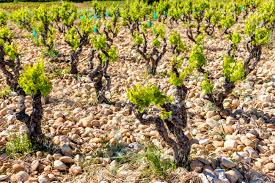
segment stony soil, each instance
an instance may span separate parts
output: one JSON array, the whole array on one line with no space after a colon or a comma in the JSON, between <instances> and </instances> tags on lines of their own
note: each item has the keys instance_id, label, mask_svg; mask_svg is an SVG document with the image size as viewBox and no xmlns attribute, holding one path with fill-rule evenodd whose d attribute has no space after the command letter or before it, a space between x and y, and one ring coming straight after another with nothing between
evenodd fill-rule
<instances>
[{"instance_id":1,"label":"stony soil","mask_svg":"<svg viewBox=\"0 0 275 183\"><path fill-rule=\"evenodd\" d=\"M167 73L170 67L171 53L167 53L158 68L158 75L153 77L146 74L146 68L143 60L131 48L130 34L123 28L115 42L119 48L120 56L119 60L111 65L109 70L112 80L112 87L109 96L117 105L96 104L94 87L85 75L74 76L57 74L59 70L66 69L69 65L47 62L47 72L53 84L53 89L49 97L49 103L44 105L43 132L52 139L53 143L61 148L62 153L36 152L11 158L7 154L0 152L0 181L7 182L90 182L99 182L103 183L112 182L199 182L199 177L205 182L226 182L230 183L241 182L271 182L275 180L275 128L274 124L275 104L274 94L275 70L274 64L275 52L272 46L264 48L262 58L255 71L249 75L247 79L239 83L230 97L225 101L224 106L232 110L241 109L247 112L254 111L255 115L251 115L249 122L242 118L236 119L230 117L222 118L215 110L214 105L203 99L200 86L203 77L197 72L185 82L189 90L186 105L188 109L188 126L184 131L193 142L190 160L190 172L183 168L178 168L171 172L164 178L156 176L142 176L142 165L135 162L118 163L113 157L115 148L107 148L122 146L124 151L138 153L143 151L145 145L151 142L162 149L164 153L163 158L172 158L172 150L163 143L154 126L145 126L139 123L128 107L126 93L127 89L135 84L155 83L165 92L169 95L173 94L174 88L169 84ZM15 115L18 97L12 93L7 97L0 100L0 148L4 150L9 134L18 133L24 133L26 129L23 124L15 120ZM217 32L216 37L207 37L205 44L205 53L208 61L207 69L211 70L216 79L214 84L217 90L223 82L222 71L222 59L229 45L224 36ZM37 58L41 56L41 49L25 38L18 39L22 56L21 60L25 63L35 62ZM86 68L87 51L86 49L80 59L79 67L82 72ZM62 53L69 54L69 48L61 43L62 39L57 37L58 44L57 49ZM188 47L192 48L192 43L188 41L182 27L175 28L180 31ZM239 57L244 59L247 55L243 45L240 49ZM0 87L4 86L4 79L1 72ZM29 113L31 110L30 97L27 101ZM109 152L107 156L100 155L100 151ZM259 117L264 114L270 118Z\"/></svg>"}]
</instances>

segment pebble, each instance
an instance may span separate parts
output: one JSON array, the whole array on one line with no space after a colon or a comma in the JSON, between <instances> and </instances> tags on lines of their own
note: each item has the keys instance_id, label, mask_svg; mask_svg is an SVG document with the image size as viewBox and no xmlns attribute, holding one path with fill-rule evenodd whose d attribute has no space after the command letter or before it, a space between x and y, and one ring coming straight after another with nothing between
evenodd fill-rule
<instances>
[{"instance_id":1,"label":"pebble","mask_svg":"<svg viewBox=\"0 0 275 183\"><path fill-rule=\"evenodd\" d=\"M62 153L67 156L69 156L73 154L73 152L71 148L68 144L63 144L61 148Z\"/></svg>"},{"instance_id":2,"label":"pebble","mask_svg":"<svg viewBox=\"0 0 275 183\"><path fill-rule=\"evenodd\" d=\"M234 152L232 156L234 160L239 161L240 161L248 157L250 155L246 152Z\"/></svg>"},{"instance_id":3,"label":"pebble","mask_svg":"<svg viewBox=\"0 0 275 183\"><path fill-rule=\"evenodd\" d=\"M205 174L201 173L197 175L199 176L197 177L200 177L201 181L201 183L210 183L207 178Z\"/></svg>"},{"instance_id":4,"label":"pebble","mask_svg":"<svg viewBox=\"0 0 275 183\"><path fill-rule=\"evenodd\" d=\"M116 170L117 166L117 162L118 161L114 160L110 163L109 168L111 172L114 172Z\"/></svg>"},{"instance_id":5,"label":"pebble","mask_svg":"<svg viewBox=\"0 0 275 183\"><path fill-rule=\"evenodd\" d=\"M74 159L68 156L63 156L58 159L64 163L74 163Z\"/></svg>"},{"instance_id":6,"label":"pebble","mask_svg":"<svg viewBox=\"0 0 275 183\"><path fill-rule=\"evenodd\" d=\"M224 143L224 146L225 150L235 150L238 144L236 140L230 139L228 141L227 139Z\"/></svg>"},{"instance_id":7,"label":"pebble","mask_svg":"<svg viewBox=\"0 0 275 183\"><path fill-rule=\"evenodd\" d=\"M212 128L216 127L218 124L218 122L210 118L209 120L209 118L207 119L206 120L206 124L210 126Z\"/></svg>"},{"instance_id":8,"label":"pebble","mask_svg":"<svg viewBox=\"0 0 275 183\"><path fill-rule=\"evenodd\" d=\"M7 175L0 175L0 181L3 181L9 178L9 176Z\"/></svg>"},{"instance_id":9,"label":"pebble","mask_svg":"<svg viewBox=\"0 0 275 183\"><path fill-rule=\"evenodd\" d=\"M204 170L203 172L206 177L207 177L208 181L213 182L215 181L213 180L217 180L217 176L215 175L214 171L210 170Z\"/></svg>"},{"instance_id":10,"label":"pebble","mask_svg":"<svg viewBox=\"0 0 275 183\"><path fill-rule=\"evenodd\" d=\"M74 175L78 175L82 173L82 168L81 167L76 165L72 165L69 170L70 173Z\"/></svg>"},{"instance_id":11,"label":"pebble","mask_svg":"<svg viewBox=\"0 0 275 183\"><path fill-rule=\"evenodd\" d=\"M219 179L213 181L216 183L230 183L230 181L226 178L225 171L224 169L215 169L214 171L218 178Z\"/></svg>"},{"instance_id":12,"label":"pebble","mask_svg":"<svg viewBox=\"0 0 275 183\"><path fill-rule=\"evenodd\" d=\"M16 173L21 171L25 171L25 169L23 165L19 164L14 164L12 167L12 168L15 174Z\"/></svg>"},{"instance_id":13,"label":"pebble","mask_svg":"<svg viewBox=\"0 0 275 183\"><path fill-rule=\"evenodd\" d=\"M244 151L248 153L251 158L258 158L259 156L259 155L256 150L255 150L251 147L246 147L245 146Z\"/></svg>"},{"instance_id":14,"label":"pebble","mask_svg":"<svg viewBox=\"0 0 275 183\"><path fill-rule=\"evenodd\" d=\"M31 164L31 171L36 171L38 169L39 165L40 164L38 160L34 160Z\"/></svg>"},{"instance_id":15,"label":"pebble","mask_svg":"<svg viewBox=\"0 0 275 183\"><path fill-rule=\"evenodd\" d=\"M264 168L268 170L275 170L275 163L268 163L264 165Z\"/></svg>"},{"instance_id":16,"label":"pebble","mask_svg":"<svg viewBox=\"0 0 275 183\"><path fill-rule=\"evenodd\" d=\"M29 174L28 173L24 171L21 171L16 174L16 178L18 182L24 182L28 180L29 178Z\"/></svg>"},{"instance_id":17,"label":"pebble","mask_svg":"<svg viewBox=\"0 0 275 183\"><path fill-rule=\"evenodd\" d=\"M202 171L204 164L201 162L197 160L193 160L195 161L192 161L190 165L191 171L199 172L203 172Z\"/></svg>"},{"instance_id":18,"label":"pebble","mask_svg":"<svg viewBox=\"0 0 275 183\"><path fill-rule=\"evenodd\" d=\"M223 147L224 145L224 141L213 141L213 146L217 148L218 147Z\"/></svg>"},{"instance_id":19,"label":"pebble","mask_svg":"<svg viewBox=\"0 0 275 183\"><path fill-rule=\"evenodd\" d=\"M200 145L206 145L210 143L210 140L208 139L200 139L199 142Z\"/></svg>"},{"instance_id":20,"label":"pebble","mask_svg":"<svg viewBox=\"0 0 275 183\"><path fill-rule=\"evenodd\" d=\"M241 177L240 171L239 173L237 170L230 170L225 172L226 177L230 180L230 183L236 183Z\"/></svg>"},{"instance_id":21,"label":"pebble","mask_svg":"<svg viewBox=\"0 0 275 183\"><path fill-rule=\"evenodd\" d=\"M50 182L49 177L44 175L40 175L38 178L38 182L41 183L49 183Z\"/></svg>"},{"instance_id":22,"label":"pebble","mask_svg":"<svg viewBox=\"0 0 275 183\"><path fill-rule=\"evenodd\" d=\"M55 160L54 163L54 169L61 170L62 171L67 169L67 167L63 162L59 160Z\"/></svg>"},{"instance_id":23,"label":"pebble","mask_svg":"<svg viewBox=\"0 0 275 183\"><path fill-rule=\"evenodd\" d=\"M243 144L247 146L253 146L253 144L254 144L252 140L251 140L246 136L241 136L241 138L240 139Z\"/></svg>"},{"instance_id":24,"label":"pebble","mask_svg":"<svg viewBox=\"0 0 275 183\"><path fill-rule=\"evenodd\" d=\"M224 157L222 157L221 160L221 165L222 165L227 168L231 168L230 169L236 166L233 161L230 160Z\"/></svg>"},{"instance_id":25,"label":"pebble","mask_svg":"<svg viewBox=\"0 0 275 183\"><path fill-rule=\"evenodd\" d=\"M56 119L64 116L62 112L58 111L56 112L54 112L54 119Z\"/></svg>"},{"instance_id":26,"label":"pebble","mask_svg":"<svg viewBox=\"0 0 275 183\"><path fill-rule=\"evenodd\" d=\"M83 118L78 122L81 124L85 127L92 127L93 125L92 126L92 121L94 118L94 116L92 115L89 116L85 118Z\"/></svg>"},{"instance_id":27,"label":"pebble","mask_svg":"<svg viewBox=\"0 0 275 183\"><path fill-rule=\"evenodd\" d=\"M56 154L52 154L54 155L52 156L54 160L59 160L62 156L62 155L58 153L54 153Z\"/></svg>"}]
</instances>

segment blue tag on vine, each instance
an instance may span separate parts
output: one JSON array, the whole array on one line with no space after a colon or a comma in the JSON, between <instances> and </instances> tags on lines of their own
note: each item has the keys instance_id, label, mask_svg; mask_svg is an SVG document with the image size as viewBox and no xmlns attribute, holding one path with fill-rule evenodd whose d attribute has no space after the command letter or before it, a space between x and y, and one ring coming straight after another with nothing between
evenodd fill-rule
<instances>
[{"instance_id":1,"label":"blue tag on vine","mask_svg":"<svg viewBox=\"0 0 275 183\"><path fill-rule=\"evenodd\" d=\"M94 33L98 32L97 31L97 27L95 25L93 29Z\"/></svg>"},{"instance_id":2,"label":"blue tag on vine","mask_svg":"<svg viewBox=\"0 0 275 183\"><path fill-rule=\"evenodd\" d=\"M33 30L33 35L36 40L37 38L37 34L36 30Z\"/></svg>"},{"instance_id":3,"label":"blue tag on vine","mask_svg":"<svg viewBox=\"0 0 275 183\"><path fill-rule=\"evenodd\" d=\"M107 17L109 17L109 11L106 10L105 15Z\"/></svg>"},{"instance_id":4,"label":"blue tag on vine","mask_svg":"<svg viewBox=\"0 0 275 183\"><path fill-rule=\"evenodd\" d=\"M150 20L149 19L147 23L149 27L152 27L152 21Z\"/></svg>"},{"instance_id":5,"label":"blue tag on vine","mask_svg":"<svg viewBox=\"0 0 275 183\"><path fill-rule=\"evenodd\" d=\"M157 12L155 10L153 16L154 20L158 19L157 18Z\"/></svg>"},{"instance_id":6,"label":"blue tag on vine","mask_svg":"<svg viewBox=\"0 0 275 183\"><path fill-rule=\"evenodd\" d=\"M94 20L98 19L97 18L97 15L95 13L94 15Z\"/></svg>"},{"instance_id":7,"label":"blue tag on vine","mask_svg":"<svg viewBox=\"0 0 275 183\"><path fill-rule=\"evenodd\" d=\"M166 18L167 16L167 12L165 10L163 13Z\"/></svg>"},{"instance_id":8,"label":"blue tag on vine","mask_svg":"<svg viewBox=\"0 0 275 183\"><path fill-rule=\"evenodd\" d=\"M84 16L80 16L80 20L83 20Z\"/></svg>"}]
</instances>

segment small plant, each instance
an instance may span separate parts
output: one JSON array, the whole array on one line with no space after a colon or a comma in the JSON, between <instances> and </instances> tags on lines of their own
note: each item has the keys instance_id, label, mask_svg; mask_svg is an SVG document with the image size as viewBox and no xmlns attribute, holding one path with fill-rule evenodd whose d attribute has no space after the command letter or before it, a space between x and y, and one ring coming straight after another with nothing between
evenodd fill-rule
<instances>
[{"instance_id":1,"label":"small plant","mask_svg":"<svg viewBox=\"0 0 275 183\"><path fill-rule=\"evenodd\" d=\"M167 41L165 35L165 30L163 25L155 25L152 30L153 36L152 47L150 50L148 43L148 35L149 33L147 29L149 28L147 24L143 24L142 27L142 31L135 31L132 36L132 39L134 43L133 49L135 49L142 57L146 62L148 70L148 74L149 73L155 76L157 67L160 61L166 52L167 50Z\"/></svg>"},{"instance_id":2,"label":"small plant","mask_svg":"<svg viewBox=\"0 0 275 183\"><path fill-rule=\"evenodd\" d=\"M94 83L94 85L96 92L98 103L105 103L110 104L113 102L111 102L107 99L105 95L106 91L109 91L111 86L111 77L107 74L108 68L110 63L115 62L118 58L118 51L117 47L113 44L113 38L109 37L106 31L106 30L103 32L98 31L91 37L90 41L93 47L90 52L89 55L89 59L88 61L90 74L89 75L90 80ZM99 62L97 66L94 68L95 59L98 59ZM106 83L104 86L103 77L106 81Z\"/></svg>"},{"instance_id":3,"label":"small plant","mask_svg":"<svg viewBox=\"0 0 275 183\"><path fill-rule=\"evenodd\" d=\"M29 10L31 9L25 8L23 8L13 12L11 17L14 22L20 27L18 28L25 29L29 32L32 32L33 31L32 22L33 12Z\"/></svg>"},{"instance_id":4,"label":"small plant","mask_svg":"<svg viewBox=\"0 0 275 183\"><path fill-rule=\"evenodd\" d=\"M214 86L213 82L209 79L207 73L205 74L205 78L201 85L203 92L205 95L211 94L213 92Z\"/></svg>"},{"instance_id":5,"label":"small plant","mask_svg":"<svg viewBox=\"0 0 275 183\"><path fill-rule=\"evenodd\" d=\"M183 166L187 162L191 147L190 148L189 140L184 134L182 129L186 127L187 123L187 117L186 110L184 106L184 102L187 91L187 88L182 85L178 84L177 89L174 100L162 93L156 86L152 85L147 86L143 87L139 85L134 86L129 90L127 94L128 98L133 106L135 115L140 122L145 125L155 124L157 130L162 138L169 146L173 148L174 154L174 159L177 166ZM177 71L175 77L179 77ZM153 113L152 108L157 109Z\"/></svg>"},{"instance_id":6,"label":"small plant","mask_svg":"<svg viewBox=\"0 0 275 183\"><path fill-rule=\"evenodd\" d=\"M33 151L33 147L30 139L28 135L27 134L23 134L21 135L17 135L15 136L13 135L8 138L8 142L6 144L6 149L5 149L7 154L8 154L12 157L19 153L22 154L28 154L32 152Z\"/></svg>"},{"instance_id":7,"label":"small plant","mask_svg":"<svg viewBox=\"0 0 275 183\"><path fill-rule=\"evenodd\" d=\"M198 42L197 38L203 34L202 30L203 22L205 18L205 13L206 11L209 7L209 3L201 0L199 0L195 2L191 1L186 1L185 10L186 14L186 18L185 19L187 23L187 32L186 32L188 39L195 43L198 44Z\"/></svg>"},{"instance_id":8,"label":"small plant","mask_svg":"<svg viewBox=\"0 0 275 183\"><path fill-rule=\"evenodd\" d=\"M33 12L33 17L32 21L34 41L38 44L41 45L46 46L47 49L45 50L49 51L53 51L54 49L55 32L56 32L53 26L53 17L50 10L44 6L40 6L38 9Z\"/></svg>"},{"instance_id":9,"label":"small plant","mask_svg":"<svg viewBox=\"0 0 275 183\"><path fill-rule=\"evenodd\" d=\"M206 64L206 59L204 59L204 63L200 65L198 71L204 74L204 80L201 85L204 94L204 98L214 103L218 109L221 114L227 114L231 113L228 110L224 109L223 104L224 101L233 90L235 86L236 83L243 79L244 75L243 61L237 61L235 60L236 54L238 47L239 42L240 43L241 39L240 35L237 33L233 33L229 34L228 38L231 43L227 52L227 55L224 56L223 68L224 78L225 76L225 81L223 85L224 89L224 91L218 91L217 94L214 90L213 79L209 71L205 71L202 67ZM202 57L204 57L202 52L201 58Z\"/></svg>"},{"instance_id":10,"label":"small plant","mask_svg":"<svg viewBox=\"0 0 275 183\"><path fill-rule=\"evenodd\" d=\"M16 44L14 42L14 35L12 31L9 28L5 27L0 27L0 69L3 73L5 77L7 85L8 85L10 89L14 91L18 94L21 95L25 95L23 90L19 87L18 81L21 63L19 57L19 55Z\"/></svg>"},{"instance_id":11,"label":"small plant","mask_svg":"<svg viewBox=\"0 0 275 183\"><path fill-rule=\"evenodd\" d=\"M216 92L210 90L206 91L206 87L206 86L211 87L206 83L212 79L209 72L207 72L202 69L198 70L206 76L202 86L204 86L203 90L206 92L205 98L215 104L222 115L228 115L232 113L229 109L224 109L223 103L226 98L232 93L236 83L244 79L254 70L261 59L262 47L267 44L270 38L270 33L269 29L273 26L274 18L272 18L272 6L268 3L263 3L263 5L259 7L258 11L250 15L247 19L244 28L244 32L249 38L246 44L246 48L249 54L247 58L243 61L236 61L236 54L238 50L238 45L242 39L238 33L229 33L228 38L230 42L230 45L226 56L225 54L223 65L223 71L225 79L223 86L224 90Z\"/></svg>"},{"instance_id":12,"label":"small plant","mask_svg":"<svg viewBox=\"0 0 275 183\"><path fill-rule=\"evenodd\" d=\"M213 34L215 31L215 29L218 25L221 18L220 3L216 2L212 2L210 5L210 6L206 11L204 16L205 18L206 24L204 28L204 29L208 36L209 35L213 35Z\"/></svg>"},{"instance_id":13,"label":"small plant","mask_svg":"<svg viewBox=\"0 0 275 183\"><path fill-rule=\"evenodd\" d=\"M77 12L77 8L73 5L69 3L62 3L62 6L53 6L51 9L52 17L59 32L63 34L66 34L70 28L74 25L78 15Z\"/></svg>"},{"instance_id":14,"label":"small plant","mask_svg":"<svg viewBox=\"0 0 275 183\"><path fill-rule=\"evenodd\" d=\"M172 52L173 54L177 54L178 57L179 55L179 54L187 49L186 46L182 40L181 41L180 34L178 32L174 31L170 34L169 40L171 45Z\"/></svg>"},{"instance_id":15,"label":"small plant","mask_svg":"<svg viewBox=\"0 0 275 183\"><path fill-rule=\"evenodd\" d=\"M122 25L126 26L130 31L131 35L133 36L135 31L140 31L140 27L142 19L145 17L148 12L147 4L144 3L140 1L134 1L134 2L130 4L126 4L123 10L121 11Z\"/></svg>"},{"instance_id":16,"label":"small plant","mask_svg":"<svg viewBox=\"0 0 275 183\"><path fill-rule=\"evenodd\" d=\"M41 61L35 65L31 66L26 66L20 76L18 82L21 88L24 90L25 94L32 96L32 112L30 115L26 114L25 96L21 96L19 100L19 111L16 115L17 119L26 124L28 130L28 134L31 140L32 144L37 145L38 148L42 148L44 144L43 140L45 139L43 133L42 134L41 122L43 115L43 109L41 100L42 96L47 96L50 92L52 88L51 82L49 81L44 72L44 63Z\"/></svg>"},{"instance_id":17,"label":"small plant","mask_svg":"<svg viewBox=\"0 0 275 183\"><path fill-rule=\"evenodd\" d=\"M8 86L0 88L0 98L6 98L9 94L10 96L11 90L9 86Z\"/></svg>"},{"instance_id":18,"label":"small plant","mask_svg":"<svg viewBox=\"0 0 275 183\"><path fill-rule=\"evenodd\" d=\"M206 59L203 52L203 47L200 45L196 45L192 48L192 52L191 50L189 58L189 63L191 67L191 68L195 68L199 70L203 69L202 68L206 63Z\"/></svg>"},{"instance_id":19,"label":"small plant","mask_svg":"<svg viewBox=\"0 0 275 183\"><path fill-rule=\"evenodd\" d=\"M181 7L182 9L180 2L181 1L174 1L170 3L170 7L168 11L169 22L168 26L171 30L174 26L175 28L174 24L179 25L179 20L181 20L181 16L183 13L183 18L182 18L185 22L185 16L184 12L180 11L182 10Z\"/></svg>"},{"instance_id":20,"label":"small plant","mask_svg":"<svg viewBox=\"0 0 275 183\"><path fill-rule=\"evenodd\" d=\"M150 176L152 174L163 177L167 176L168 171L174 170L176 168L176 164L171 160L167 159L168 160L163 160L161 157L162 152L157 148L156 147L151 145L146 148L144 154L143 152L142 157L144 157L145 162L149 165L143 169L143 173Z\"/></svg>"},{"instance_id":21,"label":"small plant","mask_svg":"<svg viewBox=\"0 0 275 183\"><path fill-rule=\"evenodd\" d=\"M86 16L82 16L79 26L75 25L68 29L68 30L65 34L65 42L71 47L72 51L70 57L70 63L71 69L70 73L73 74L77 74L78 72L77 66L78 64L79 56L82 52L83 51L83 47L89 43L89 37L92 32L93 32L93 28L91 25L93 22L89 17L85 15Z\"/></svg>"},{"instance_id":22,"label":"small plant","mask_svg":"<svg viewBox=\"0 0 275 183\"><path fill-rule=\"evenodd\" d=\"M230 30L237 21L240 13L239 9L236 4L232 3L225 3L227 4L223 4L223 8L221 10L221 15L218 27L222 30L224 34L231 34Z\"/></svg>"}]
</instances>

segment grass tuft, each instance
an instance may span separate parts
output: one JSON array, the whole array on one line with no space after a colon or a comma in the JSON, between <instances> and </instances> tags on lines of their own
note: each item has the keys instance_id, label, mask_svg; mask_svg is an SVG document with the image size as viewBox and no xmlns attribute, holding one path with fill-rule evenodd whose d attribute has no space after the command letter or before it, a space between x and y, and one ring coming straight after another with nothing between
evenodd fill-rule
<instances>
[{"instance_id":1,"label":"grass tuft","mask_svg":"<svg viewBox=\"0 0 275 183\"><path fill-rule=\"evenodd\" d=\"M8 138L8 142L6 144L6 152L9 156L13 158L14 157L18 154L27 154L32 152L33 151L33 147L30 139L28 135L26 134L22 134L24 135L15 135L11 136Z\"/></svg>"},{"instance_id":2,"label":"grass tuft","mask_svg":"<svg viewBox=\"0 0 275 183\"><path fill-rule=\"evenodd\" d=\"M43 56L46 57L52 58L53 59L57 59L59 56L59 52L56 50L47 50L43 52Z\"/></svg>"},{"instance_id":3,"label":"grass tuft","mask_svg":"<svg viewBox=\"0 0 275 183\"><path fill-rule=\"evenodd\" d=\"M168 159L163 160L161 157L162 151L159 149L155 146L153 146L151 145L146 148L144 153L143 155L144 159L147 164L148 165L144 168L143 173L146 175L154 175L162 177L166 177L167 176L169 171L171 170L175 170L176 169L176 165L172 160Z\"/></svg>"},{"instance_id":4,"label":"grass tuft","mask_svg":"<svg viewBox=\"0 0 275 183\"><path fill-rule=\"evenodd\" d=\"M0 98L5 98L10 95L11 91L10 87L7 86L7 87L0 88Z\"/></svg>"}]
</instances>

